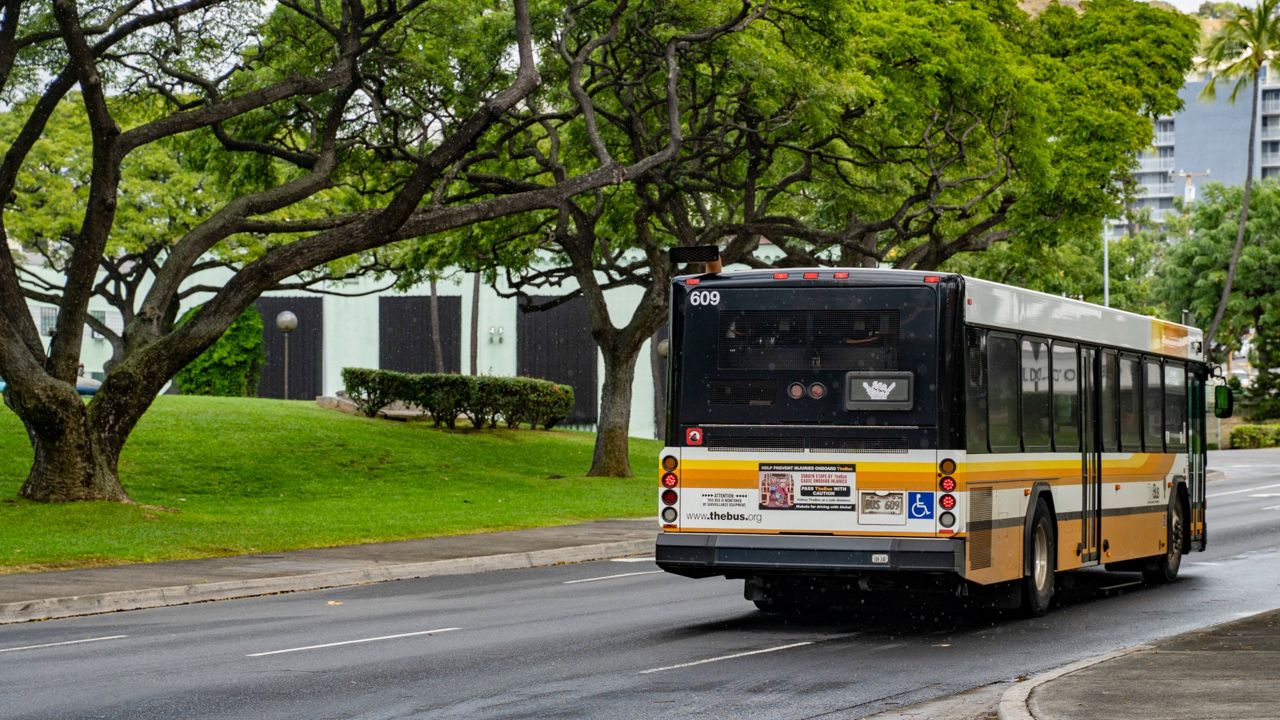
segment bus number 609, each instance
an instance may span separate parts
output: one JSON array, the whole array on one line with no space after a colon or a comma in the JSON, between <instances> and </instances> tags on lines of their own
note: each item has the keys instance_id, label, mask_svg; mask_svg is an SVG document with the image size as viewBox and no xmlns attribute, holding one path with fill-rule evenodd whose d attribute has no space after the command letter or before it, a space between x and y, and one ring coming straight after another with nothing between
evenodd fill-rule
<instances>
[{"instance_id":1,"label":"bus number 609","mask_svg":"<svg viewBox=\"0 0 1280 720\"><path fill-rule=\"evenodd\" d=\"M690 297L690 304L694 306L700 306L704 305L713 306L720 304L720 293L717 291L694 291Z\"/></svg>"}]
</instances>

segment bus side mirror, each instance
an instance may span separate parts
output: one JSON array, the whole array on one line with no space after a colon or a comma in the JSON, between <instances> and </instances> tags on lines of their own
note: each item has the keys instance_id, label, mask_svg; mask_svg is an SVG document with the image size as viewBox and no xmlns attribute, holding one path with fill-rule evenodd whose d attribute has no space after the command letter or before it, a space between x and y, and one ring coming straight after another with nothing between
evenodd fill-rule
<instances>
[{"instance_id":1,"label":"bus side mirror","mask_svg":"<svg viewBox=\"0 0 1280 720\"><path fill-rule=\"evenodd\" d=\"M1214 415L1218 418L1228 418L1233 415L1234 399L1232 389L1225 385L1219 385L1214 388L1215 393L1214 398Z\"/></svg>"}]
</instances>

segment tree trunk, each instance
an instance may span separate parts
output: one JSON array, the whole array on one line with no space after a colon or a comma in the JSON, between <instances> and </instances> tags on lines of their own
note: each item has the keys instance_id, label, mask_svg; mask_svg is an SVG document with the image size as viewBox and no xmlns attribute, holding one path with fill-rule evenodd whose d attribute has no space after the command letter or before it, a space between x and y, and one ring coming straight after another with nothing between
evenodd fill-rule
<instances>
[{"instance_id":1,"label":"tree trunk","mask_svg":"<svg viewBox=\"0 0 1280 720\"><path fill-rule=\"evenodd\" d=\"M1227 275L1221 297L1211 324L1204 337L1204 352L1206 359L1211 358L1212 342L1224 318L1228 303L1245 237L1253 179L1259 91L1260 70L1255 70L1251 81L1251 119L1248 143L1247 167L1241 207L1238 221L1237 234L1228 267Z\"/></svg>"},{"instance_id":2,"label":"tree trunk","mask_svg":"<svg viewBox=\"0 0 1280 720\"><path fill-rule=\"evenodd\" d=\"M441 327L437 287L437 281L433 278L430 282L430 326L433 345L434 371L438 373L445 373L444 355L440 333Z\"/></svg>"},{"instance_id":3,"label":"tree trunk","mask_svg":"<svg viewBox=\"0 0 1280 720\"><path fill-rule=\"evenodd\" d=\"M615 346L601 346L605 368L600 409L597 425L597 435L592 464L587 476L628 477L634 476L629 464L628 435L635 365L639 352L620 349Z\"/></svg>"},{"instance_id":4,"label":"tree trunk","mask_svg":"<svg viewBox=\"0 0 1280 720\"><path fill-rule=\"evenodd\" d=\"M118 477L118 461L123 439L99 432L93 425L87 408L72 386L49 378L27 389L10 387L6 400L24 422L30 438L34 454L31 470L20 490L20 495L28 499L45 502L63 502L85 500L129 501Z\"/></svg>"}]
</instances>

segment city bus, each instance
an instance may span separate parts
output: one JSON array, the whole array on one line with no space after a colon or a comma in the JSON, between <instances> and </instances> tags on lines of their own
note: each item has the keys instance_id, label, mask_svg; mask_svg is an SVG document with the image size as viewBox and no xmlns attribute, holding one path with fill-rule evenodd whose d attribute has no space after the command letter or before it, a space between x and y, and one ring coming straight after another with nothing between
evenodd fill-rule
<instances>
[{"instance_id":1,"label":"city bus","mask_svg":"<svg viewBox=\"0 0 1280 720\"><path fill-rule=\"evenodd\" d=\"M852 268L721 271L714 247L673 251L673 262L706 261L707 272L677 276L672 283L668 344L667 440L659 458L657 565L665 571L693 578L717 576L745 580L745 596L764 611L791 610L841 595L894 587L942 589L962 595L989 593L1004 605L1038 617L1050 606L1058 573L1094 566L1141 573L1152 584L1174 580L1184 554L1206 548L1205 388L1211 377L1200 329L1011 286L948 273ZM1230 414L1230 390L1219 385L1215 412Z\"/></svg>"}]
</instances>

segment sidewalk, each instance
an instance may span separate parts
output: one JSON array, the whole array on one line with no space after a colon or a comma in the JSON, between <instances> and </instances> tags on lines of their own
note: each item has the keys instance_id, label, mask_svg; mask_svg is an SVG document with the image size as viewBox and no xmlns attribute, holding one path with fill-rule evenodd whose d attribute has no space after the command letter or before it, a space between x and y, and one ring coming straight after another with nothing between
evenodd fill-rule
<instances>
[{"instance_id":1,"label":"sidewalk","mask_svg":"<svg viewBox=\"0 0 1280 720\"><path fill-rule=\"evenodd\" d=\"M599 521L576 525L242 556L0 576L0 624L299 591L394 580L578 562L652 552L658 528L652 519Z\"/></svg>"},{"instance_id":2,"label":"sidewalk","mask_svg":"<svg viewBox=\"0 0 1280 720\"><path fill-rule=\"evenodd\" d=\"M1275 692L1280 685L1280 609L1240 620L1192 632L1118 654L1073 671L1029 680L1034 687L1026 697L1025 708L1036 720L1249 720L1280 719L1280 703ZM1017 685L1007 693L999 711L1002 720L1029 716L1006 706L1010 696L1018 692Z\"/></svg>"}]
</instances>

